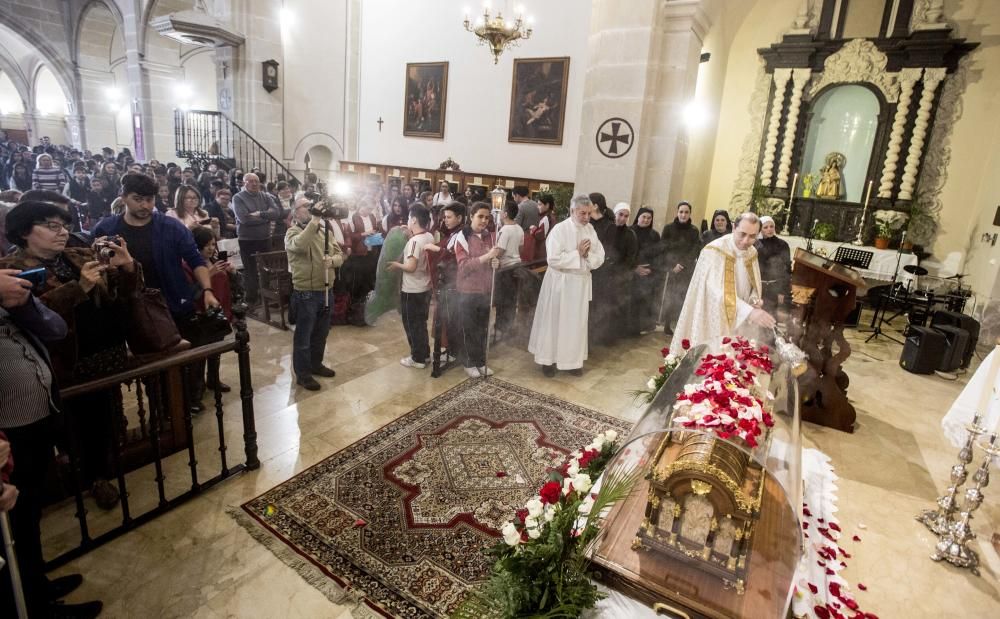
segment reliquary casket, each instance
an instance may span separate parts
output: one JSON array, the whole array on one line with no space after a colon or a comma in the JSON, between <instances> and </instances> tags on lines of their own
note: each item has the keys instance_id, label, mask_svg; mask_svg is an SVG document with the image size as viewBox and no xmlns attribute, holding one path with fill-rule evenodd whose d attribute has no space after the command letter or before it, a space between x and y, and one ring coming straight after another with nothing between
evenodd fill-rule
<instances>
[{"instance_id":1,"label":"reliquary casket","mask_svg":"<svg viewBox=\"0 0 1000 619\"><path fill-rule=\"evenodd\" d=\"M772 354L772 371L758 375L757 388L772 395L766 406L774 421L751 446L737 438L721 438L715 431L684 426L684 407L676 402L686 386L703 380L695 373L705 355L726 352L722 341L705 343L690 350L656 395L608 468L639 469L638 481L631 495L611 508L604 525L606 532L590 554L596 578L619 592L670 616L719 619L786 616L791 600L795 569L801 555L801 450L797 384L791 364Z\"/></svg>"}]
</instances>

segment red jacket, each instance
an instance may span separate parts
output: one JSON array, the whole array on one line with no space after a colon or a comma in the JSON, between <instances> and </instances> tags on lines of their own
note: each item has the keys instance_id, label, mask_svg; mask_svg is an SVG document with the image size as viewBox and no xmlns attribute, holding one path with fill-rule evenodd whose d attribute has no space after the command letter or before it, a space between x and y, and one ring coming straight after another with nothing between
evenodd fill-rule
<instances>
[{"instance_id":1,"label":"red jacket","mask_svg":"<svg viewBox=\"0 0 1000 619\"><path fill-rule=\"evenodd\" d=\"M353 231L351 235L352 255L357 256L365 256L369 253L370 249L364 242L365 236L364 234L365 230L363 219L359 214L355 213L352 218L352 223ZM376 232L383 233L381 223L376 218L373 213L368 216L372 225L372 229Z\"/></svg>"},{"instance_id":2,"label":"red jacket","mask_svg":"<svg viewBox=\"0 0 1000 619\"><path fill-rule=\"evenodd\" d=\"M490 251L494 244L492 236L487 231L478 235L459 232L460 237L455 240L454 249L458 265L457 288L460 293L490 294L493 271L489 262L483 263L477 259ZM467 241L467 247L461 242L463 238Z\"/></svg>"}]
</instances>

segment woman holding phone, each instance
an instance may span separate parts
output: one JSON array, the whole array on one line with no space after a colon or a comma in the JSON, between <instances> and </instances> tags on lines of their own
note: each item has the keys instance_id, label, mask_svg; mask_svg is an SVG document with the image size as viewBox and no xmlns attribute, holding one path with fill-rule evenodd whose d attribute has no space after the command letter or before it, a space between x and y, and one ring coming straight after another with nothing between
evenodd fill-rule
<instances>
[{"instance_id":1,"label":"woman holding phone","mask_svg":"<svg viewBox=\"0 0 1000 619\"><path fill-rule=\"evenodd\" d=\"M0 268L12 268L26 271L44 267L44 279L31 291L40 301L63 318L69 330L65 339L47 344L56 378L60 388L121 372L127 365L125 329L128 319L128 299L143 286L140 264L131 257L124 239L113 237L99 237L92 248L67 248L71 218L65 210L50 203L29 201L18 205L7 216L6 237L21 250L0 261ZM64 401L63 408L68 412L75 443L79 445L85 480L92 484L91 492L100 507L110 509L118 502L118 490L107 481L115 476L109 458L112 448L113 394L111 390L101 390Z\"/></svg>"},{"instance_id":2,"label":"woman holding phone","mask_svg":"<svg viewBox=\"0 0 1000 619\"><path fill-rule=\"evenodd\" d=\"M219 222L217 218L212 218L202 207L202 198L200 192L192 186L182 185L175 193L174 208L167 211L166 215L179 220L187 227L192 230L202 226L210 226L215 235L219 237Z\"/></svg>"}]
</instances>

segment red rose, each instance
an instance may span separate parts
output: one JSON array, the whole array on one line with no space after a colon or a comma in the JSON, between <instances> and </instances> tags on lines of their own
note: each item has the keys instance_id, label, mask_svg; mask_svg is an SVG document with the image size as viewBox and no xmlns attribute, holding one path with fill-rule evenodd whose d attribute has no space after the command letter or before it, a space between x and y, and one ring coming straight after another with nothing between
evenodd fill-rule
<instances>
[{"instance_id":1,"label":"red rose","mask_svg":"<svg viewBox=\"0 0 1000 619\"><path fill-rule=\"evenodd\" d=\"M669 348L667 347L665 347L661 349L661 355L665 357L669 355Z\"/></svg>"},{"instance_id":2,"label":"red rose","mask_svg":"<svg viewBox=\"0 0 1000 619\"><path fill-rule=\"evenodd\" d=\"M522 523L524 522L529 513L526 508L523 508L516 510L515 515L516 519Z\"/></svg>"},{"instance_id":3,"label":"red rose","mask_svg":"<svg viewBox=\"0 0 1000 619\"><path fill-rule=\"evenodd\" d=\"M550 504L556 504L559 500L561 493L561 483L554 481L550 481L543 485L539 491L540 499L543 503Z\"/></svg>"},{"instance_id":4,"label":"red rose","mask_svg":"<svg viewBox=\"0 0 1000 619\"><path fill-rule=\"evenodd\" d=\"M688 350L690 347L690 343L689 339L683 339L681 343L682 347L684 350Z\"/></svg>"},{"instance_id":5,"label":"red rose","mask_svg":"<svg viewBox=\"0 0 1000 619\"><path fill-rule=\"evenodd\" d=\"M584 451L578 461L580 469L585 469L591 461L600 455L600 452L594 449L589 449Z\"/></svg>"}]
</instances>

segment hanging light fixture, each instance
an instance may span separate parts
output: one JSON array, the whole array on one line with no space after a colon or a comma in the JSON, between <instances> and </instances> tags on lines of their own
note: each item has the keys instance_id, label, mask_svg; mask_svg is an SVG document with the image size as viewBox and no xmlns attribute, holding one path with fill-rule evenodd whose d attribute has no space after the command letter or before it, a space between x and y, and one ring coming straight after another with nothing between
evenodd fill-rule
<instances>
[{"instance_id":1,"label":"hanging light fixture","mask_svg":"<svg viewBox=\"0 0 1000 619\"><path fill-rule=\"evenodd\" d=\"M500 56L507 48L515 46L519 40L531 38L532 28L525 25L524 11L522 6L516 9L517 17L513 23L505 20L501 12L497 12L495 16L491 15L489 4L484 2L483 14L473 23L467 13L465 17L464 26L466 30L475 34L479 40L480 45L488 45L494 58L494 64L497 64Z\"/></svg>"}]
</instances>

